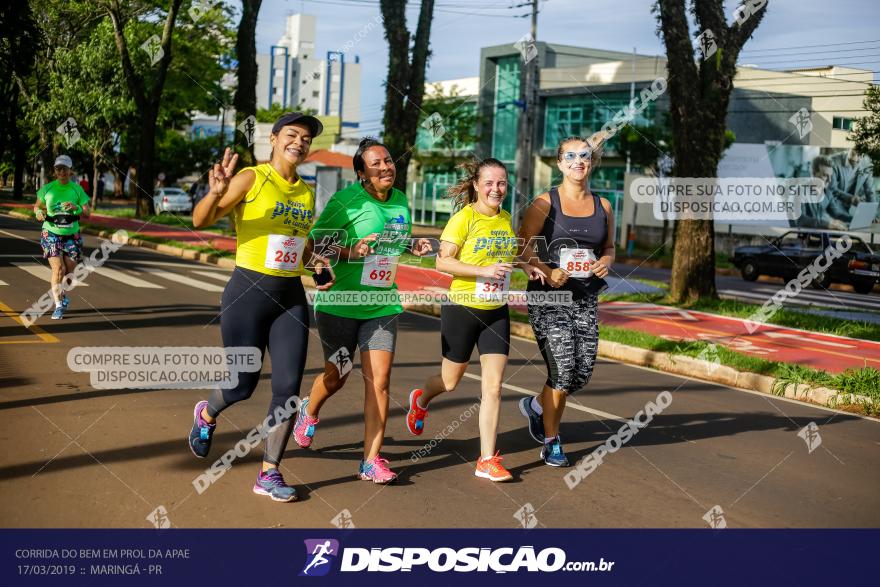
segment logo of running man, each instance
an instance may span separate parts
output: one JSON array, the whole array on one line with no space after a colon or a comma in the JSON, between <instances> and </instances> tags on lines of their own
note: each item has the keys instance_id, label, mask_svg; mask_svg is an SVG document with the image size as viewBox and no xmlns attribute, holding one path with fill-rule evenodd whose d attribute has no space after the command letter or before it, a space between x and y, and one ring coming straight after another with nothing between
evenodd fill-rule
<instances>
[{"instance_id":1,"label":"logo of running man","mask_svg":"<svg viewBox=\"0 0 880 587\"><path fill-rule=\"evenodd\" d=\"M77 123L75 119L69 116L56 130L59 133L64 136L68 148L73 146L81 137L77 127Z\"/></svg>"},{"instance_id":2,"label":"logo of running man","mask_svg":"<svg viewBox=\"0 0 880 587\"><path fill-rule=\"evenodd\" d=\"M335 364L341 378L345 376L353 369L353 363L351 359L351 355L345 347L342 347L329 357L330 361Z\"/></svg>"},{"instance_id":3,"label":"logo of running man","mask_svg":"<svg viewBox=\"0 0 880 587\"><path fill-rule=\"evenodd\" d=\"M535 515L535 510L531 503L527 503L514 513L513 517L520 521L523 528L529 529L534 527L537 525L538 521Z\"/></svg>"},{"instance_id":4,"label":"logo of running man","mask_svg":"<svg viewBox=\"0 0 880 587\"><path fill-rule=\"evenodd\" d=\"M158 529L165 529L171 527L171 523L166 509L163 505L159 505L156 509L151 512L145 519L150 522Z\"/></svg>"},{"instance_id":5,"label":"logo of running man","mask_svg":"<svg viewBox=\"0 0 880 587\"><path fill-rule=\"evenodd\" d=\"M819 433L817 424L815 422L811 422L797 433L806 443L808 450L808 454L812 453L817 448L821 445L822 441L821 437Z\"/></svg>"},{"instance_id":6,"label":"logo of running man","mask_svg":"<svg viewBox=\"0 0 880 587\"><path fill-rule=\"evenodd\" d=\"M161 45L161 40L158 36L154 34L143 43L139 47L149 55L151 62L151 66L159 62L164 56L164 51Z\"/></svg>"},{"instance_id":7,"label":"logo of running man","mask_svg":"<svg viewBox=\"0 0 880 587\"><path fill-rule=\"evenodd\" d=\"M703 60L704 60L713 55L717 50L717 43L714 34L710 29L707 29L695 38L695 43L702 56Z\"/></svg>"},{"instance_id":8,"label":"logo of running man","mask_svg":"<svg viewBox=\"0 0 880 587\"><path fill-rule=\"evenodd\" d=\"M248 147L252 146L258 137L257 134L256 119L254 115L250 115L243 120L236 128L246 137Z\"/></svg>"},{"instance_id":9,"label":"logo of running man","mask_svg":"<svg viewBox=\"0 0 880 587\"><path fill-rule=\"evenodd\" d=\"M522 37L513 45L520 53L524 63L528 63L538 55L538 51L535 40L530 34L527 34Z\"/></svg>"},{"instance_id":10,"label":"logo of running man","mask_svg":"<svg viewBox=\"0 0 880 587\"><path fill-rule=\"evenodd\" d=\"M341 529L346 529L355 528L351 512L347 509L344 509L338 513L331 521L333 525Z\"/></svg>"},{"instance_id":11,"label":"logo of running man","mask_svg":"<svg viewBox=\"0 0 880 587\"><path fill-rule=\"evenodd\" d=\"M716 529L725 529L727 526L723 511L720 505L715 505L702 518L708 523L711 528Z\"/></svg>"},{"instance_id":12,"label":"logo of running man","mask_svg":"<svg viewBox=\"0 0 880 587\"><path fill-rule=\"evenodd\" d=\"M299 576L323 576L327 575L331 568L331 562L339 555L339 544L337 540L331 539L304 539L307 556L305 566Z\"/></svg>"},{"instance_id":13,"label":"logo of running man","mask_svg":"<svg viewBox=\"0 0 880 587\"><path fill-rule=\"evenodd\" d=\"M438 112L434 112L421 123L421 126L431 134L432 140L437 141L445 135L445 127L443 124L443 117Z\"/></svg>"},{"instance_id":14,"label":"logo of running man","mask_svg":"<svg viewBox=\"0 0 880 587\"><path fill-rule=\"evenodd\" d=\"M813 127L810 112L803 106L801 109L789 118L789 120L796 128L798 130L799 136L802 139L811 132Z\"/></svg>"}]
</instances>

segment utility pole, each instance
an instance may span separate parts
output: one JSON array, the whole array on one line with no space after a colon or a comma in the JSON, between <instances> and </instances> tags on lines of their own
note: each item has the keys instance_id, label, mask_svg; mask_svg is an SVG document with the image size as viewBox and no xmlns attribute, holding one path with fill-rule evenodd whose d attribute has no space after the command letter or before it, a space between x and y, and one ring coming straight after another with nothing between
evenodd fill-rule
<instances>
[{"instance_id":1,"label":"utility pole","mask_svg":"<svg viewBox=\"0 0 880 587\"><path fill-rule=\"evenodd\" d=\"M517 205L517 198L520 194L527 198L531 197L534 166L534 139L537 104L538 68L537 40L536 42L537 28L538 0L532 0L531 27L530 33L532 42L535 47L535 51L526 51L524 55L524 63L521 70L520 101L523 108L518 129L518 145L516 165L516 192L511 201L511 217L515 227L519 225Z\"/></svg>"}]
</instances>

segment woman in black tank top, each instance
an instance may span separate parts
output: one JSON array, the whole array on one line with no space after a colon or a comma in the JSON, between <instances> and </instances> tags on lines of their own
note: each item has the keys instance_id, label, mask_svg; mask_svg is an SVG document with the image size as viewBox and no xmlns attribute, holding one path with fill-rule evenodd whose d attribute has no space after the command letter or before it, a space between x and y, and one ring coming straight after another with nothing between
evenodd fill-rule
<instances>
[{"instance_id":1,"label":"woman in black tank top","mask_svg":"<svg viewBox=\"0 0 880 587\"><path fill-rule=\"evenodd\" d=\"M563 175L562 184L537 197L525 213L519 235L522 246L520 260L536 266L547 274L546 285L529 282L529 292L548 290L571 292L571 303L563 304L540 303L531 296L528 304L529 318L548 370L548 376L541 394L534 398L522 398L519 409L527 419L532 437L543 444L541 456L547 465L569 466L558 432L567 396L581 389L591 378L598 347L598 295L607 285L604 280L615 257L613 213L609 201L591 193L589 186L590 173L597 164L605 137L597 134L589 138L569 137L560 141L557 150L557 165Z\"/></svg>"}]
</instances>

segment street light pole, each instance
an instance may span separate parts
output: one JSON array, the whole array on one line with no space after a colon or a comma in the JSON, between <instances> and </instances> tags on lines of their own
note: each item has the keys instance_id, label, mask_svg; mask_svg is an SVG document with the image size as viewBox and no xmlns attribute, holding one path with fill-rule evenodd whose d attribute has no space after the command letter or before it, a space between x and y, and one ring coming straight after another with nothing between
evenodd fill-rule
<instances>
[{"instance_id":1,"label":"street light pole","mask_svg":"<svg viewBox=\"0 0 880 587\"><path fill-rule=\"evenodd\" d=\"M523 109L518 130L518 145L516 167L516 192L511 201L511 217L515 227L519 224L518 218L517 199L520 194L529 199L532 189L532 184L534 165L533 141L535 129L537 102L538 68L538 56L537 49L531 57L527 57L522 69L521 78L520 98ZM531 27L530 33L532 42L536 47L538 0L532 0Z\"/></svg>"}]
</instances>

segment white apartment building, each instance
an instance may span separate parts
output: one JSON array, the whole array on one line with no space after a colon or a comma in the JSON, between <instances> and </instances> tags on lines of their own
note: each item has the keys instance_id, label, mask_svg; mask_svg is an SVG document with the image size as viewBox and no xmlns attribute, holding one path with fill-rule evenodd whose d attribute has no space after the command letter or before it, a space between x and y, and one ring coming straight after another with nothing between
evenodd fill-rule
<instances>
[{"instance_id":1,"label":"white apartment building","mask_svg":"<svg viewBox=\"0 0 880 587\"><path fill-rule=\"evenodd\" d=\"M360 58L335 51L329 51L319 56L316 51L316 16L301 14L292 14L287 17L287 24L285 33L267 54L258 54L257 107L268 108L274 103L289 109L312 109L320 116L340 116L343 136L356 135L360 120Z\"/></svg>"}]
</instances>

